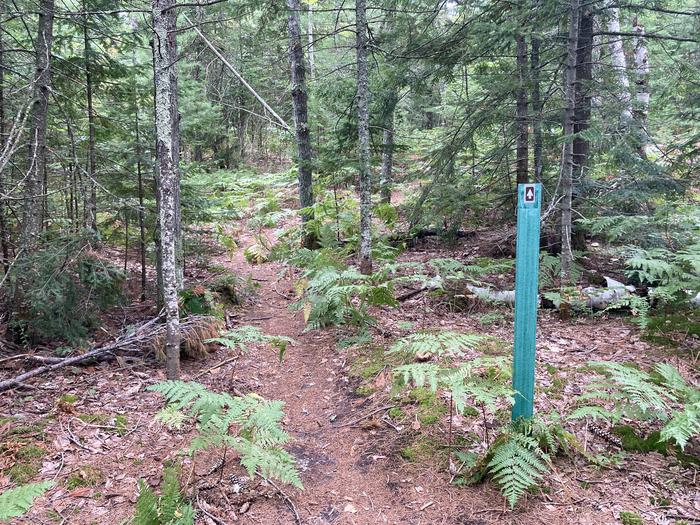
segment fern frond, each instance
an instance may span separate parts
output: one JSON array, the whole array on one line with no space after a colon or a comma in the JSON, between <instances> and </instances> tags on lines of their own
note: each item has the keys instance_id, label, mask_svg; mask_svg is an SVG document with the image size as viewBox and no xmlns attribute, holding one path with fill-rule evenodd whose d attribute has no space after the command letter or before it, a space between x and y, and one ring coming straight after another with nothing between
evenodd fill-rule
<instances>
[{"instance_id":1,"label":"fern frond","mask_svg":"<svg viewBox=\"0 0 700 525\"><path fill-rule=\"evenodd\" d=\"M441 357L445 355L459 357L463 356L466 351L476 348L484 339L482 336L452 331L422 331L407 336L403 338L396 343L389 349L389 353L405 352L408 353L429 353Z\"/></svg>"},{"instance_id":2,"label":"fern frond","mask_svg":"<svg viewBox=\"0 0 700 525\"><path fill-rule=\"evenodd\" d=\"M682 410L674 412L669 422L662 428L660 436L662 440L674 440L683 450L690 439L694 436L700 435L700 401L686 405Z\"/></svg>"},{"instance_id":3,"label":"fern frond","mask_svg":"<svg viewBox=\"0 0 700 525\"><path fill-rule=\"evenodd\" d=\"M291 338L284 336L265 335L259 327L244 325L224 333L219 337L210 339L203 341L206 343L218 343L230 349L239 349L246 353L249 349L248 344L267 343L277 348L285 348L289 344L293 345L296 342Z\"/></svg>"},{"instance_id":4,"label":"fern frond","mask_svg":"<svg viewBox=\"0 0 700 525\"><path fill-rule=\"evenodd\" d=\"M512 509L515 505L520 496L539 481L548 470L547 464L549 457L540 449L536 439L518 432L506 434L506 439L494 448L492 458L488 465L488 469L493 479L499 484L502 493Z\"/></svg>"},{"instance_id":5,"label":"fern frond","mask_svg":"<svg viewBox=\"0 0 700 525\"><path fill-rule=\"evenodd\" d=\"M167 381L148 388L162 393L170 405L180 412L189 408L189 415L198 418L200 434L192 440L190 447L192 451L224 445L235 447L241 454L241 462L252 473L258 472L265 477L275 477L281 481L301 486L294 460L280 447L289 441L289 436L281 427L281 422L284 417L283 402L266 400L256 394L234 397L226 393L214 393L197 383L187 383L180 381ZM233 424L238 429L238 435L234 436L229 433ZM166 416L172 420L174 416L166 411Z\"/></svg>"},{"instance_id":6,"label":"fern frond","mask_svg":"<svg viewBox=\"0 0 700 525\"><path fill-rule=\"evenodd\" d=\"M288 453L282 449L270 448L265 448L251 441L244 439L239 439L234 446L241 455L241 463L246 469L252 478L257 472L264 478L273 478L283 482L291 484L299 488L303 488L296 465L295 459Z\"/></svg>"},{"instance_id":7,"label":"fern frond","mask_svg":"<svg viewBox=\"0 0 700 525\"><path fill-rule=\"evenodd\" d=\"M394 372L402 375L404 382L408 384L412 381L416 387L422 387L427 383L432 391L436 391L438 386L438 375L443 369L435 363L411 363L413 364L402 365L394 368Z\"/></svg>"},{"instance_id":8,"label":"fern frond","mask_svg":"<svg viewBox=\"0 0 700 525\"><path fill-rule=\"evenodd\" d=\"M158 504L158 499L156 495L149 485L143 480L138 480L139 495L136 504L136 513L134 519L134 525L160 525Z\"/></svg>"},{"instance_id":9,"label":"fern frond","mask_svg":"<svg viewBox=\"0 0 700 525\"><path fill-rule=\"evenodd\" d=\"M40 497L55 484L53 481L42 481L44 482L33 483L19 486L15 488L7 490L0 495L0 520L4 521L12 518L21 516L27 512L32 506L36 498Z\"/></svg>"}]
</instances>

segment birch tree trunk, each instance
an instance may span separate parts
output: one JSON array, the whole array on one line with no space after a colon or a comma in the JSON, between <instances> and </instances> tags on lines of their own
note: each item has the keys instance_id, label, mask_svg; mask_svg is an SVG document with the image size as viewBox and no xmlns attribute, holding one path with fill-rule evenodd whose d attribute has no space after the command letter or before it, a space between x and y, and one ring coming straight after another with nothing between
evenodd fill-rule
<instances>
[{"instance_id":1,"label":"birch tree trunk","mask_svg":"<svg viewBox=\"0 0 700 525\"><path fill-rule=\"evenodd\" d=\"M96 210L97 212L96 184L95 129L93 99L93 89L91 65L91 50L88 27L88 16L84 13L83 18L84 58L88 127L88 140L87 145L88 167L87 173L89 179L87 183L89 190L84 196L84 210L85 214L84 221L84 226L94 232L97 233ZM83 1L83 11L87 12L87 2Z\"/></svg>"},{"instance_id":2,"label":"birch tree trunk","mask_svg":"<svg viewBox=\"0 0 700 525\"><path fill-rule=\"evenodd\" d=\"M621 119L622 126L629 126L633 118L631 103L630 88L627 73L627 64L622 39L618 36L612 35L608 37L608 44L612 65L617 77L618 82L617 97L622 106ZM608 28L608 32L616 34L620 32L620 20L619 9L616 7L610 7L609 11ZM609 1L608 6L614 5Z\"/></svg>"},{"instance_id":3,"label":"birch tree trunk","mask_svg":"<svg viewBox=\"0 0 700 525\"><path fill-rule=\"evenodd\" d=\"M371 228L372 206L371 198L372 194L370 166L369 107L369 90L367 44L366 0L356 0L356 43L357 65L357 100L358 122L358 156L360 187L360 246L359 261L360 271L364 274L372 274L372 245Z\"/></svg>"},{"instance_id":4,"label":"birch tree trunk","mask_svg":"<svg viewBox=\"0 0 700 525\"><path fill-rule=\"evenodd\" d=\"M571 268L573 260L573 255L571 245L571 226L573 152L574 117L576 93L576 63L578 43L580 0L571 0L565 76L565 93L564 144L561 162L561 178L562 198L560 207L561 213L561 242L562 246L560 283L562 288L571 285ZM568 317L569 313L568 305L562 301L561 317Z\"/></svg>"},{"instance_id":5,"label":"birch tree trunk","mask_svg":"<svg viewBox=\"0 0 700 525\"><path fill-rule=\"evenodd\" d=\"M40 5L38 25L38 35L35 43L36 49L36 64L33 82L33 100L32 107L29 158L29 162L24 189L20 246L25 252L30 250L35 244L42 229L42 220L43 198L42 191L46 162L46 137L51 76L51 57L53 34L54 0L41 0Z\"/></svg>"},{"instance_id":6,"label":"birch tree trunk","mask_svg":"<svg viewBox=\"0 0 700 525\"><path fill-rule=\"evenodd\" d=\"M516 38L516 54L518 81L516 93L516 123L517 127L516 148L516 182L519 184L524 184L529 182L528 166L528 158L529 154L528 145L528 105L527 82L527 47L524 36L518 35Z\"/></svg>"},{"instance_id":7,"label":"birch tree trunk","mask_svg":"<svg viewBox=\"0 0 700 525\"><path fill-rule=\"evenodd\" d=\"M177 183L173 187L175 203L175 245L176 267L176 279L178 292L184 288L184 250L182 230L182 221L180 199L180 172L179 168L180 156L180 137L179 128L180 118L178 98L178 80L176 64L178 60L176 34L177 12L175 8L168 8L164 13L166 20L168 42L167 43L168 59L171 67L168 67L168 76L170 84L170 113L172 132L172 144L171 149L174 174ZM172 5L176 2L167 2Z\"/></svg>"},{"instance_id":8,"label":"birch tree trunk","mask_svg":"<svg viewBox=\"0 0 700 525\"><path fill-rule=\"evenodd\" d=\"M307 104L308 98L305 80L305 69L300 30L300 17L301 5L300 0L286 0L289 11L288 24L289 46L289 57L291 70L292 94L298 162L298 186L300 209L305 210L302 214L302 245L307 248L313 248L316 244L315 235L308 229L308 222L313 219L312 207L314 203L312 168L313 157L310 133L308 122L308 109Z\"/></svg>"},{"instance_id":9,"label":"birch tree trunk","mask_svg":"<svg viewBox=\"0 0 700 525\"><path fill-rule=\"evenodd\" d=\"M177 167L175 163L177 159L172 147L176 142L173 136L178 132L173 115L177 113L177 108L172 105L178 103L172 92L171 69L175 68L175 63L170 60L173 55L171 47L176 35L171 32L172 24L169 20L169 12L174 10L174 0L153 0L152 9L154 39L153 43L155 102L156 154L158 167L158 178L160 241L164 306L166 315L166 375L168 379L177 379L180 374L180 335L178 297L176 240L179 198Z\"/></svg>"}]
</instances>

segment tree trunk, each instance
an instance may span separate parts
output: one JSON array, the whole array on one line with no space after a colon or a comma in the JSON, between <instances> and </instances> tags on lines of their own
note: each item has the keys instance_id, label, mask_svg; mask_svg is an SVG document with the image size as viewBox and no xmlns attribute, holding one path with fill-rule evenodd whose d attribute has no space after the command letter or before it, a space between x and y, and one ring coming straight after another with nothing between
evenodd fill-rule
<instances>
[{"instance_id":1,"label":"tree trunk","mask_svg":"<svg viewBox=\"0 0 700 525\"><path fill-rule=\"evenodd\" d=\"M623 42L620 36L610 35L608 38L608 44L613 68L617 75L618 80L617 97L622 106L621 117L621 122L624 127L631 125L633 116L631 104L630 88L627 73L627 65L624 51ZM620 20L619 9L616 7L610 7L609 11L608 28L608 32L613 33L620 33ZM609 6L614 4L608 1Z\"/></svg>"},{"instance_id":2,"label":"tree trunk","mask_svg":"<svg viewBox=\"0 0 700 525\"><path fill-rule=\"evenodd\" d=\"M573 255L571 245L571 225L573 150L574 117L576 93L576 63L578 39L580 0L571 0L570 15L565 76L565 90L564 145L561 162L561 184L563 197L561 201L561 239L562 243L561 262L561 287L571 286L571 268L573 260ZM562 305L562 316L567 317L569 312L568 305Z\"/></svg>"},{"instance_id":3,"label":"tree trunk","mask_svg":"<svg viewBox=\"0 0 700 525\"><path fill-rule=\"evenodd\" d=\"M356 43L357 65L357 100L358 122L358 152L360 188L360 271L364 274L372 274L372 239L371 235L372 195L370 165L369 107L369 88L367 46L366 0L356 0Z\"/></svg>"},{"instance_id":4,"label":"tree trunk","mask_svg":"<svg viewBox=\"0 0 700 525\"><path fill-rule=\"evenodd\" d=\"M650 94L648 82L650 70L648 59L648 53L644 37L645 33L645 27L638 23L638 19L636 16L633 21L633 29L635 36L633 40L635 73L636 101L634 116L640 132L640 138L639 153L645 159L647 155L647 150L650 143L648 129L648 110L650 99Z\"/></svg>"},{"instance_id":5,"label":"tree trunk","mask_svg":"<svg viewBox=\"0 0 700 525\"><path fill-rule=\"evenodd\" d=\"M41 0L38 24L38 35L35 43L36 49L36 66L34 79L29 156L29 167L24 188L24 197L20 246L26 253L35 245L42 228L42 217L43 201L42 188L47 156L46 138L51 76L51 59L53 32L54 0Z\"/></svg>"},{"instance_id":6,"label":"tree trunk","mask_svg":"<svg viewBox=\"0 0 700 525\"><path fill-rule=\"evenodd\" d=\"M88 16L84 13L83 18L84 61L86 88L88 131L87 156L88 156L88 183L89 190L84 197L85 227L93 232L97 233L96 210L97 212L96 183L95 128L93 98L93 89L91 65L91 51L88 27ZM87 2L83 1L83 10L87 12Z\"/></svg>"},{"instance_id":7,"label":"tree trunk","mask_svg":"<svg viewBox=\"0 0 700 525\"><path fill-rule=\"evenodd\" d=\"M297 150L298 174L298 187L300 207L302 211L302 245L307 248L313 248L316 244L315 236L308 227L308 222L312 220L314 216L312 208L314 204L312 167L313 159L310 131L308 124L307 90L306 86L303 50L301 42L300 25L300 15L301 5L300 0L287 0L287 6L289 10L288 24L289 46L289 56L291 71L292 93Z\"/></svg>"},{"instance_id":8,"label":"tree trunk","mask_svg":"<svg viewBox=\"0 0 700 525\"><path fill-rule=\"evenodd\" d=\"M380 180L381 202L386 203L391 203L391 197L393 174L394 127L394 118L396 102L396 94L392 92L390 96L390 107L388 108L387 115L383 132L382 151L382 162Z\"/></svg>"},{"instance_id":9,"label":"tree trunk","mask_svg":"<svg viewBox=\"0 0 700 525\"><path fill-rule=\"evenodd\" d=\"M534 181L542 183L543 161L543 145L542 122L542 107L541 96L539 55L541 40L534 36L531 39L531 55L530 64L531 68L532 90L531 96L533 117L533 147Z\"/></svg>"},{"instance_id":10,"label":"tree trunk","mask_svg":"<svg viewBox=\"0 0 700 525\"><path fill-rule=\"evenodd\" d=\"M164 13L166 20L168 41L167 46L169 64L168 71L168 76L170 84L170 113L172 132L172 144L171 149L174 174L177 183L173 187L175 203L175 245L176 267L176 278L178 291L184 289L184 247L182 229L182 220L180 200L180 172L179 168L180 156L180 135L179 128L180 118L178 96L178 78L176 64L178 60L177 51L176 31L177 13L175 8L169 8Z\"/></svg>"},{"instance_id":11,"label":"tree trunk","mask_svg":"<svg viewBox=\"0 0 700 525\"><path fill-rule=\"evenodd\" d=\"M580 135L589 128L591 113L592 53L593 39L593 17L588 7L581 7L580 14L576 63L576 70L574 124L573 130L575 134L572 156L573 168L572 180L573 184L572 201L575 205L577 200L583 197L583 192L586 165L590 148L590 144L587 138ZM584 230L573 225L572 244L574 250L586 250Z\"/></svg>"},{"instance_id":12,"label":"tree trunk","mask_svg":"<svg viewBox=\"0 0 700 525\"><path fill-rule=\"evenodd\" d=\"M141 163L143 152L141 146L138 91L135 88L135 122L136 154L137 174L138 194L139 208L138 212L139 230L139 244L141 271L140 277L141 279L141 288L140 301L144 301L146 297L146 252L145 229L144 189L143 185L142 162Z\"/></svg>"},{"instance_id":13,"label":"tree trunk","mask_svg":"<svg viewBox=\"0 0 700 525\"><path fill-rule=\"evenodd\" d=\"M307 21L308 53L309 73L311 81L315 80L316 69L315 62L314 37L313 12L313 5L309 2L308 8Z\"/></svg>"},{"instance_id":14,"label":"tree trunk","mask_svg":"<svg viewBox=\"0 0 700 525\"><path fill-rule=\"evenodd\" d=\"M524 36L518 35L516 38L516 46L518 83L516 94L516 122L517 126L516 149L516 182L519 184L524 184L529 182L528 164L528 109L527 78L528 74L527 67L527 47Z\"/></svg>"},{"instance_id":15,"label":"tree trunk","mask_svg":"<svg viewBox=\"0 0 700 525\"><path fill-rule=\"evenodd\" d=\"M5 207L4 189L5 185L2 170L0 170L0 243L2 251L2 264L5 274L9 269L10 262L9 247L9 234L7 230ZM3 32L0 30L0 151L4 150L7 140L5 129L5 112L4 93L5 89L4 68L4 51ZM4 6L0 6L0 18L3 14Z\"/></svg>"},{"instance_id":16,"label":"tree trunk","mask_svg":"<svg viewBox=\"0 0 700 525\"><path fill-rule=\"evenodd\" d=\"M168 379L177 379L180 374L180 338L178 296L177 244L176 239L179 213L177 209L179 202L177 158L172 146L178 142L174 136L178 131L176 124L177 107L172 106L178 103L172 92L173 86L171 69L175 68L175 64L171 59L173 55L172 47L175 37L170 12L174 10L174 0L153 0L152 8L154 39L153 45L154 67L156 150L159 178L158 182L159 202L160 246L162 261L163 294L166 317L166 375Z\"/></svg>"}]
</instances>

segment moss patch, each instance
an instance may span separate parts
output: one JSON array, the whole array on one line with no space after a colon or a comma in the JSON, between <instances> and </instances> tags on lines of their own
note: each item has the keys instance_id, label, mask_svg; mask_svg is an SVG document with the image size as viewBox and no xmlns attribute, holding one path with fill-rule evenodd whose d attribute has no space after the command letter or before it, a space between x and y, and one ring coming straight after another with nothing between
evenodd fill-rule
<instances>
[{"instance_id":1,"label":"moss patch","mask_svg":"<svg viewBox=\"0 0 700 525\"><path fill-rule=\"evenodd\" d=\"M73 404L77 402L78 400L78 396L74 394L64 394L59 397L59 401L64 403Z\"/></svg>"},{"instance_id":2,"label":"moss patch","mask_svg":"<svg viewBox=\"0 0 700 525\"><path fill-rule=\"evenodd\" d=\"M94 487L101 483L103 476L101 470L95 467L88 465L84 465L77 472L69 476L66 481L66 489L71 490L81 487Z\"/></svg>"},{"instance_id":3,"label":"moss patch","mask_svg":"<svg viewBox=\"0 0 700 525\"><path fill-rule=\"evenodd\" d=\"M17 463L10 468L7 472L11 480L18 485L26 484L33 480L39 474L39 466L34 461L29 463Z\"/></svg>"},{"instance_id":4,"label":"moss patch","mask_svg":"<svg viewBox=\"0 0 700 525\"><path fill-rule=\"evenodd\" d=\"M407 461L416 462L430 459L432 462L440 455L441 449L440 445L430 437L423 436L410 445L403 448L398 452L400 456Z\"/></svg>"},{"instance_id":5,"label":"moss patch","mask_svg":"<svg viewBox=\"0 0 700 525\"><path fill-rule=\"evenodd\" d=\"M47 421L43 420L40 420L36 422L18 426L9 430L9 435L22 436L29 436L42 433L45 429L47 425Z\"/></svg>"},{"instance_id":6,"label":"moss patch","mask_svg":"<svg viewBox=\"0 0 700 525\"><path fill-rule=\"evenodd\" d=\"M372 386L368 385L361 385L355 389L355 394L362 397L367 397L374 393L376 391L375 390Z\"/></svg>"},{"instance_id":7,"label":"moss patch","mask_svg":"<svg viewBox=\"0 0 700 525\"><path fill-rule=\"evenodd\" d=\"M653 451L664 455L668 455L668 443L660 440L660 431L651 432L647 437L640 437L630 425L619 425L612 428L613 433L619 437L622 443L622 448L626 451L647 453Z\"/></svg>"},{"instance_id":8,"label":"moss patch","mask_svg":"<svg viewBox=\"0 0 700 525\"><path fill-rule=\"evenodd\" d=\"M387 365L385 351L382 347L374 348L368 351L362 351L350 366L349 375L353 377L361 378L367 380L372 379L378 375Z\"/></svg>"},{"instance_id":9,"label":"moss patch","mask_svg":"<svg viewBox=\"0 0 700 525\"><path fill-rule=\"evenodd\" d=\"M100 425L108 423L110 418L108 414L99 413L89 414L80 414L76 417L82 421L89 424L100 424Z\"/></svg>"},{"instance_id":10,"label":"moss patch","mask_svg":"<svg viewBox=\"0 0 700 525\"><path fill-rule=\"evenodd\" d=\"M644 521L642 517L638 514L634 512L622 511L620 514L620 522L624 525L644 525Z\"/></svg>"},{"instance_id":11,"label":"moss patch","mask_svg":"<svg viewBox=\"0 0 700 525\"><path fill-rule=\"evenodd\" d=\"M388 416L392 419L396 421L400 421L404 419L406 415L402 409L398 407L394 407L388 410Z\"/></svg>"},{"instance_id":12,"label":"moss patch","mask_svg":"<svg viewBox=\"0 0 700 525\"><path fill-rule=\"evenodd\" d=\"M422 425L430 425L438 422L440 417L448 411L444 403L438 398L437 394L426 388L420 387L412 390L409 394L409 399L418 406L417 417L419 421Z\"/></svg>"}]
</instances>

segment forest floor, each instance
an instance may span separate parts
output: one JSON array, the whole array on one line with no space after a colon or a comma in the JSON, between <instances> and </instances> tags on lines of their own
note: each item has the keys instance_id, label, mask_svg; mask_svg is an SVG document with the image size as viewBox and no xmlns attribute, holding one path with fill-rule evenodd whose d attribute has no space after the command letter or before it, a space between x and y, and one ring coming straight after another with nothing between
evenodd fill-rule
<instances>
[{"instance_id":1,"label":"forest floor","mask_svg":"<svg viewBox=\"0 0 700 525\"><path fill-rule=\"evenodd\" d=\"M389 397L390 365L383 361L383 352L396 338L422 328L442 328L489 335L502 342L494 351L508 354L512 337L512 311L504 307L484 306L456 312L425 294L418 294L395 308L377 310L371 347L339 349L344 332L333 328L305 332L303 314L288 308L296 298L294 272L280 263L248 264L241 249L232 254L219 252L210 262L259 285L253 297L243 306L229 309L227 319L234 325L256 325L268 334L294 338L281 363L276 352L260 347L246 353L214 347L206 358L183 361L183 380L197 379L213 391L252 392L285 402L284 428L293 436L288 449L299 461L304 491L282 486L283 493L263 482L245 480L243 468L229 456L222 471L207 474L220 458L215 453L197 454L195 465L185 452L194 433L191 427L176 431L154 422L154 414L163 406L162 396L144 389L165 377L159 365L152 361L115 361L73 368L38 378L0 397L1 423L0 488L8 485L9 473L21 463L35 465L36 471L27 473L27 480L52 479L58 483L25 517L12 523L33 524L121 524L134 514L138 478L158 487L164 461L179 458L191 487L214 483L216 488L199 490L198 504L224 524L409 524L482 525L496 523L532 525L621 523L620 512L635 512L649 524L700 523L699 469L657 453L629 453L603 470L578 457L558 457L541 490L534 492L509 511L493 483L462 487L451 484L446 450L449 414L441 412L435 421L418 420L419 406ZM695 368L687 348L658 347L644 340L636 327L621 317L582 318L563 323L552 311L539 312L536 409L567 414L590 375L584 364L593 360L631 361L643 367L665 359L686 372ZM479 255L480 245L472 240L451 250L439 249L427 243L401 254L402 261L419 261L448 256L463 259ZM582 421L570 427L589 452L615 458L621 454L616 446L589 431ZM481 414L472 417L455 416L452 425L455 436L485 433ZM207 279L206 267L191 268L187 277L192 280ZM400 402L404 420L389 419L386 412ZM124 317L141 317L152 304L124 312ZM241 231L240 247L253 243L252 231ZM485 438L497 422L487 417ZM197 523L217 523L203 514Z\"/></svg>"}]
</instances>

